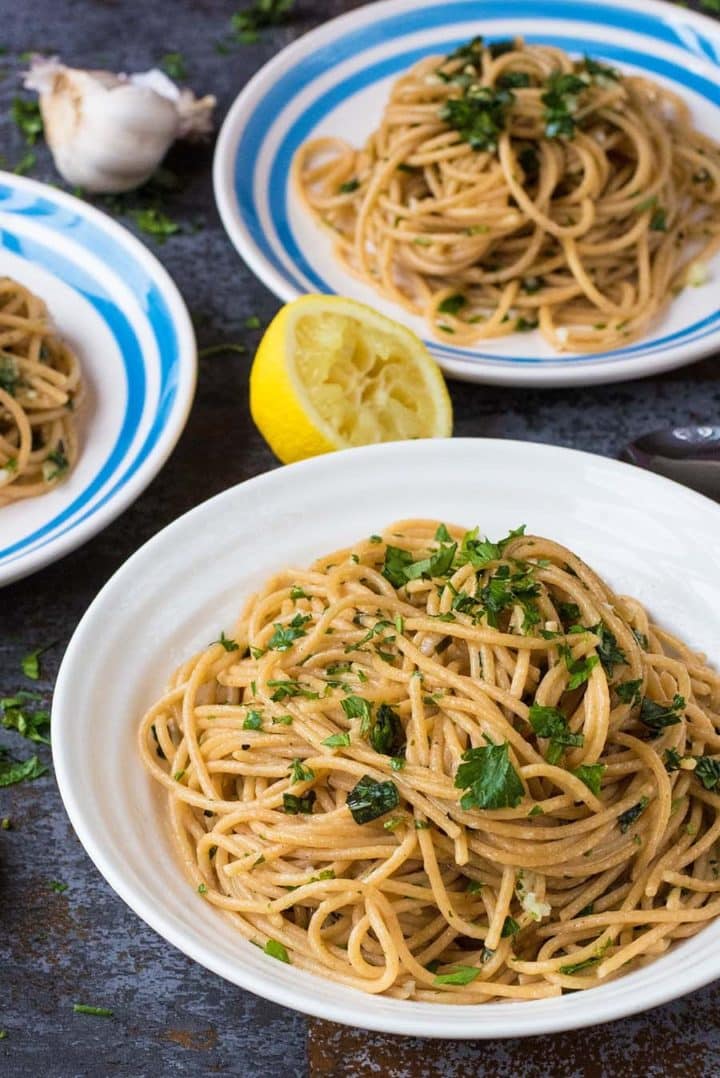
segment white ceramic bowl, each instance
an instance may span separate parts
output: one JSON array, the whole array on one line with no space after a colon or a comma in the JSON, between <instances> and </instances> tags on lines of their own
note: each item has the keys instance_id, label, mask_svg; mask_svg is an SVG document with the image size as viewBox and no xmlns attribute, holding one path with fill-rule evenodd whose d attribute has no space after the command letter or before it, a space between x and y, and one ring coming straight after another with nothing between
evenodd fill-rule
<instances>
[{"instance_id":1,"label":"white ceramic bowl","mask_svg":"<svg viewBox=\"0 0 720 1078\"><path fill-rule=\"evenodd\" d=\"M512 441L461 439L384 444L321 457L265 474L229 490L189 512L153 538L116 573L90 607L70 643L58 677L52 716L54 762L61 793L75 830L92 859L117 893L163 937L212 971L268 999L326 1019L394 1033L449 1038L482 1038L546 1033L619 1018L679 996L720 976L720 923L713 924L649 966L600 988L548 1000L473 1006L439 1005L369 996L272 960L242 938L227 918L196 895L171 847L163 798L142 767L135 742L139 719L179 661L230 627L245 597L272 572L286 565L301 565L401 517L421 516L480 526L493 538L520 524L568 545L606 576L615 588L638 596L660 621L712 656L720 653L720 595L720 507L685 488L625 464L561 448Z\"/></svg>"}]
</instances>

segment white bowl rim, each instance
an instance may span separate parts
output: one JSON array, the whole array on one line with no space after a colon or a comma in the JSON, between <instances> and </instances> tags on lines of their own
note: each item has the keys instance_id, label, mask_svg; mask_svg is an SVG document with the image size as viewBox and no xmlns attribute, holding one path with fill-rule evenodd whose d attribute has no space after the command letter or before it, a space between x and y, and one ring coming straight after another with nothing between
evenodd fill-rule
<instances>
[{"instance_id":1,"label":"white bowl rim","mask_svg":"<svg viewBox=\"0 0 720 1078\"><path fill-rule=\"evenodd\" d=\"M227 980L273 1002L325 1020L381 1032L438 1039L479 1039L514 1038L560 1032L610 1022L656 1007L703 987L720 976L720 948L708 948L705 961L682 970L682 977L656 978L651 990L628 1001L604 996L600 1013L591 1004L600 1002L597 995L608 987L565 995L552 1000L525 1001L511 1005L492 1003L464 1006L420 1003L381 998L394 1009L392 1020L372 1014L372 998L356 993L367 1006L352 1013L342 1001L319 1001L274 981L271 970L260 978L234 960L209 958L203 945L190 940L165 917L162 909L137 894L97 840L73 789L72 767L62 732L72 726L74 686L91 650L93 639L106 620L105 610L124 595L136 569L150 561L194 515L200 517L219 504L238 497L239 492L262 484L269 477L290 472L298 480L331 458L341 466L344 457L380 457L388 449L410 454L432 443L429 439L407 442L379 443L302 461L252 477L193 507L146 542L114 573L95 598L75 630L62 661L52 705L53 742L52 752L56 778L64 805L80 843L110 886L142 920L187 956ZM569 457L585 461L616 475L638 474L661 495L669 488L689 506L718 519L715 527L720 527L720 505L676 482L613 459L566 447L516 440L459 438L442 441L458 452L481 441L490 450L537 453L546 461ZM468 1028L467 1013L479 1017L492 1012L497 1027ZM720 919L703 930L720 938ZM549 1003L556 1009L550 1018L536 1014ZM670 952L654 962L668 962L683 951ZM629 983L641 970L625 974L618 983ZM582 1001L582 1009L567 1004L569 1000Z\"/></svg>"}]
</instances>

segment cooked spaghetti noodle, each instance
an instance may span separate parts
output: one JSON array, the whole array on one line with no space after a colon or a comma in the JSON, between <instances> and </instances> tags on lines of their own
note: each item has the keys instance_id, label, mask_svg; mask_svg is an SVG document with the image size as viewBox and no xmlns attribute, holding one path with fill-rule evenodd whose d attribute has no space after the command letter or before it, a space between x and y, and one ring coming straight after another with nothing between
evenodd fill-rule
<instances>
[{"instance_id":1,"label":"cooked spaghetti noodle","mask_svg":"<svg viewBox=\"0 0 720 1078\"><path fill-rule=\"evenodd\" d=\"M573 553L552 541L515 532L499 543L423 520L403 522L320 560L308 570L281 572L251 599L234 631L184 663L141 723L140 742L145 764L165 789L177 848L202 899L227 912L244 935L276 958L365 991L418 1000L455 1003L533 999L597 985L695 933L720 913L717 850L720 823L720 678L700 656L655 624L637 601L616 594Z\"/></svg>"},{"instance_id":2,"label":"cooked spaghetti noodle","mask_svg":"<svg viewBox=\"0 0 720 1078\"><path fill-rule=\"evenodd\" d=\"M77 356L54 332L44 301L11 278L0 278L0 507L17 500L42 494L54 488L74 466L78 453L75 409L82 397L83 389L81 370Z\"/></svg>"},{"instance_id":3,"label":"cooked spaghetti noodle","mask_svg":"<svg viewBox=\"0 0 720 1078\"><path fill-rule=\"evenodd\" d=\"M336 254L351 272L409 311L423 314L436 338L461 345L537 327L554 349L587 352L618 348L643 335L676 291L707 280L705 261L720 245L720 145L694 129L688 106L672 91L646 78L625 76L588 58L578 62L558 48L512 42L485 45L479 37L447 57L427 57L395 82L379 126L361 150L334 136L312 139L294 157L294 180L305 205L334 232Z\"/></svg>"}]
</instances>

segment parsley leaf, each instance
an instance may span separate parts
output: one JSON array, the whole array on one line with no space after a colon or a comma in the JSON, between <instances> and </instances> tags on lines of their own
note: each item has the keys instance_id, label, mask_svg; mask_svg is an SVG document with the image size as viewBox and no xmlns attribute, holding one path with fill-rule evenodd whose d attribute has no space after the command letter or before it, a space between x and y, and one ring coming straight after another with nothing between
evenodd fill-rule
<instances>
[{"instance_id":1,"label":"parsley leaf","mask_svg":"<svg viewBox=\"0 0 720 1078\"><path fill-rule=\"evenodd\" d=\"M178 51L165 53L160 60L160 67L170 78L181 81L187 77L187 69L184 57L182 53Z\"/></svg>"},{"instance_id":2,"label":"parsley leaf","mask_svg":"<svg viewBox=\"0 0 720 1078\"><path fill-rule=\"evenodd\" d=\"M262 728L262 716L260 712L256 710L250 710L247 715L243 723L243 730L257 730Z\"/></svg>"},{"instance_id":3,"label":"parsley leaf","mask_svg":"<svg viewBox=\"0 0 720 1078\"><path fill-rule=\"evenodd\" d=\"M307 635L304 626L312 620L310 615L303 615L298 612L286 626L279 623L274 623L274 631L268 644L268 649L281 652L287 651L291 648L294 641Z\"/></svg>"},{"instance_id":4,"label":"parsley leaf","mask_svg":"<svg viewBox=\"0 0 720 1078\"><path fill-rule=\"evenodd\" d=\"M338 747L348 747L351 743L351 738L349 733L345 732L341 732L329 736L321 741L322 745L333 748Z\"/></svg>"},{"instance_id":5,"label":"parsley leaf","mask_svg":"<svg viewBox=\"0 0 720 1078\"><path fill-rule=\"evenodd\" d=\"M525 793L523 785L517 772L510 761L507 742L498 744L489 741L488 745L467 749L462 756L463 763L459 764L454 783L455 787L466 791L461 798L460 804L463 810L478 809L514 808L519 804Z\"/></svg>"},{"instance_id":6,"label":"parsley leaf","mask_svg":"<svg viewBox=\"0 0 720 1078\"><path fill-rule=\"evenodd\" d=\"M400 588L411 580L422 578L433 578L446 576L451 568L457 548L457 544L444 544L427 558L415 561L411 552L391 545L386 546L385 559L381 572L396 588Z\"/></svg>"},{"instance_id":7,"label":"parsley leaf","mask_svg":"<svg viewBox=\"0 0 720 1078\"><path fill-rule=\"evenodd\" d=\"M278 702L287 698L300 696L309 699L319 699L319 693L313 691L305 687L298 680L292 679L269 679L267 683L270 688L276 689L271 696L272 702Z\"/></svg>"},{"instance_id":8,"label":"parsley leaf","mask_svg":"<svg viewBox=\"0 0 720 1078\"><path fill-rule=\"evenodd\" d=\"M676 693L671 704L660 704L647 697L643 698L639 717L641 722L657 734L666 727L680 723L682 719L681 713L685 707L685 699Z\"/></svg>"},{"instance_id":9,"label":"parsley leaf","mask_svg":"<svg viewBox=\"0 0 720 1078\"><path fill-rule=\"evenodd\" d=\"M226 652L232 652L238 650L239 646L236 641L225 636L224 630L222 631L219 639L213 642L221 644Z\"/></svg>"},{"instance_id":10,"label":"parsley leaf","mask_svg":"<svg viewBox=\"0 0 720 1078\"><path fill-rule=\"evenodd\" d=\"M31 780L40 777L46 773L48 769L40 763L39 758L34 755L23 761L18 761L8 758L4 751L0 751L0 788L16 784L26 780Z\"/></svg>"},{"instance_id":11,"label":"parsley leaf","mask_svg":"<svg viewBox=\"0 0 720 1078\"><path fill-rule=\"evenodd\" d=\"M641 694L642 678L639 679L627 681L615 686L615 691L621 702L630 704L633 706L640 702Z\"/></svg>"},{"instance_id":12,"label":"parsley leaf","mask_svg":"<svg viewBox=\"0 0 720 1078\"><path fill-rule=\"evenodd\" d=\"M594 764L583 764L574 769L571 773L583 782L592 792L596 796L600 796L602 777L604 773L606 765L599 763Z\"/></svg>"},{"instance_id":13,"label":"parsley leaf","mask_svg":"<svg viewBox=\"0 0 720 1078\"><path fill-rule=\"evenodd\" d=\"M693 773L696 777L700 779L705 789L709 790L718 789L720 786L720 760L707 756L700 756L696 758L696 766Z\"/></svg>"},{"instance_id":14,"label":"parsley leaf","mask_svg":"<svg viewBox=\"0 0 720 1078\"><path fill-rule=\"evenodd\" d=\"M144 233L155 237L158 243L164 243L168 237L181 231L181 226L160 210L155 207L147 207L143 209L130 210L131 214L140 230Z\"/></svg>"},{"instance_id":15,"label":"parsley leaf","mask_svg":"<svg viewBox=\"0 0 720 1078\"><path fill-rule=\"evenodd\" d=\"M559 967L559 972L564 975L573 975L579 973L595 966L600 962L600 956L594 956L576 963L572 963Z\"/></svg>"},{"instance_id":16,"label":"parsley leaf","mask_svg":"<svg viewBox=\"0 0 720 1078\"><path fill-rule=\"evenodd\" d=\"M571 139L575 133L575 120L573 115L576 105L575 96L587 89L586 83L576 75L569 73L555 72L548 79L545 92L540 96L544 106L545 134L550 138L561 137Z\"/></svg>"},{"instance_id":17,"label":"parsley leaf","mask_svg":"<svg viewBox=\"0 0 720 1078\"><path fill-rule=\"evenodd\" d=\"M488 624L494 627L498 625L498 614L507 609L519 604L524 610L523 630L526 630L539 622L539 615L535 606L530 600L539 593L539 586L533 579L531 566L527 565L512 572L509 565L501 564L480 591L480 599L484 607Z\"/></svg>"},{"instance_id":18,"label":"parsley leaf","mask_svg":"<svg viewBox=\"0 0 720 1078\"><path fill-rule=\"evenodd\" d=\"M465 533L462 539L457 559L459 566L469 563L476 569L484 568L490 563L501 559L505 548L512 539L523 535L525 530L525 524L518 528L510 531L507 536L495 542L479 537L479 528L477 527Z\"/></svg>"},{"instance_id":19,"label":"parsley leaf","mask_svg":"<svg viewBox=\"0 0 720 1078\"><path fill-rule=\"evenodd\" d=\"M341 705L346 717L350 719L355 718L360 718L360 732L361 736L366 736L371 727L372 717L372 704L366 699L356 695L351 695L341 700Z\"/></svg>"},{"instance_id":20,"label":"parsley leaf","mask_svg":"<svg viewBox=\"0 0 720 1078\"><path fill-rule=\"evenodd\" d=\"M12 100L11 115L13 120L23 135L28 145L33 146L43 130L43 123L39 105L36 100L28 100L17 97Z\"/></svg>"},{"instance_id":21,"label":"parsley leaf","mask_svg":"<svg viewBox=\"0 0 720 1078\"><path fill-rule=\"evenodd\" d=\"M475 980L479 975L481 971L478 967L463 965L457 965L449 972L441 974L437 974L434 978L433 983L437 985L449 984L450 985L459 985L463 986L468 984Z\"/></svg>"},{"instance_id":22,"label":"parsley leaf","mask_svg":"<svg viewBox=\"0 0 720 1078\"><path fill-rule=\"evenodd\" d=\"M501 933L501 938L507 938L516 935L520 930L520 925L515 919L510 916L506 916Z\"/></svg>"},{"instance_id":23,"label":"parsley leaf","mask_svg":"<svg viewBox=\"0 0 720 1078\"><path fill-rule=\"evenodd\" d=\"M495 151L497 147L498 136L505 127L506 113L514 101L514 96L511 90L479 86L473 81L466 89L462 97L449 98L440 110L440 117L451 128L457 131L463 141L467 141L474 150Z\"/></svg>"},{"instance_id":24,"label":"parsley leaf","mask_svg":"<svg viewBox=\"0 0 720 1078\"><path fill-rule=\"evenodd\" d=\"M348 793L347 804L356 824L361 825L375 820L391 811L399 805L400 800L397 788L392 781L379 782L366 774L359 781L353 789Z\"/></svg>"},{"instance_id":25,"label":"parsley leaf","mask_svg":"<svg viewBox=\"0 0 720 1078\"><path fill-rule=\"evenodd\" d=\"M399 714L389 705L384 703L379 706L374 720L370 726L368 740L375 751L388 756L399 757L404 751L406 740L404 728Z\"/></svg>"},{"instance_id":26,"label":"parsley leaf","mask_svg":"<svg viewBox=\"0 0 720 1078\"><path fill-rule=\"evenodd\" d=\"M600 661L596 653L583 659L573 659L571 648L565 644L558 648L565 661L570 676L567 686L567 691L572 691L587 681L593 669L598 665Z\"/></svg>"},{"instance_id":27,"label":"parsley leaf","mask_svg":"<svg viewBox=\"0 0 720 1078\"><path fill-rule=\"evenodd\" d=\"M290 815L305 814L312 814L314 803L316 799L316 790L310 789L304 794L300 796L287 793L283 793L283 805L285 813Z\"/></svg>"},{"instance_id":28,"label":"parsley leaf","mask_svg":"<svg viewBox=\"0 0 720 1078\"><path fill-rule=\"evenodd\" d=\"M445 298L438 306L437 311L440 313L454 315L458 314L461 308L467 304L466 297L459 293L455 293ZM451 537L447 536L448 540Z\"/></svg>"},{"instance_id":29,"label":"parsley leaf","mask_svg":"<svg viewBox=\"0 0 720 1078\"><path fill-rule=\"evenodd\" d=\"M291 762L290 773L293 784L306 781L310 781L315 778L315 774L312 769L303 765L299 757L295 757Z\"/></svg>"},{"instance_id":30,"label":"parsley leaf","mask_svg":"<svg viewBox=\"0 0 720 1078\"><path fill-rule=\"evenodd\" d=\"M600 638L600 642L596 649L604 670L608 675L612 676L615 664L622 665L627 664L627 658L624 652L618 647L616 636L601 622L593 626L588 629Z\"/></svg>"},{"instance_id":31,"label":"parsley leaf","mask_svg":"<svg viewBox=\"0 0 720 1078\"><path fill-rule=\"evenodd\" d=\"M648 796L643 796L640 801L618 816L618 822L621 832L625 833L629 828L638 818L646 808L649 802Z\"/></svg>"},{"instance_id":32,"label":"parsley leaf","mask_svg":"<svg viewBox=\"0 0 720 1078\"><path fill-rule=\"evenodd\" d=\"M264 949L264 953L274 958L287 964L291 964L287 950L284 945L275 939L269 938L266 943Z\"/></svg>"},{"instance_id":33,"label":"parsley leaf","mask_svg":"<svg viewBox=\"0 0 720 1078\"><path fill-rule=\"evenodd\" d=\"M0 723L4 728L14 730L22 736L33 742L49 745L50 741L49 735L50 713L46 708L37 708L35 702L40 699L38 694L25 692L21 690L14 696L0 699L0 708L2 712Z\"/></svg>"},{"instance_id":34,"label":"parsley leaf","mask_svg":"<svg viewBox=\"0 0 720 1078\"><path fill-rule=\"evenodd\" d=\"M548 707L534 704L530 707L529 721L537 737L549 739L547 761L551 764L557 763L566 747L581 747L584 743L584 735L570 731L567 720L562 712L554 707Z\"/></svg>"}]
</instances>

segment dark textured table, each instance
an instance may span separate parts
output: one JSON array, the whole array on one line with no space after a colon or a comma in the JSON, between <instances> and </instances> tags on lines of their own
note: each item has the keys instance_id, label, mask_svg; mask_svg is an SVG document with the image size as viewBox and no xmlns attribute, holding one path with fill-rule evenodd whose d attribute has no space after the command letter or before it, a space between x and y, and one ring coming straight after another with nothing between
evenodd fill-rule
<instances>
[{"instance_id":1,"label":"dark textured table","mask_svg":"<svg viewBox=\"0 0 720 1078\"><path fill-rule=\"evenodd\" d=\"M720 1075L720 987L714 986L643 1016L588 1031L523 1041L437 1044L345 1030L275 1006L218 979L163 942L116 898L84 853L71 830L51 775L0 791L0 817L11 817L12 829L0 831L0 1031L0 1074L38 1076L284 1075L489 1076ZM245 343L248 354L217 353L201 361L196 403L184 434L161 475L123 517L85 547L38 574L0 592L0 697L21 687L20 659L30 648L56 641L43 660L42 688L49 699L56 670L71 633L93 596L125 559L159 529L208 496L277 464L250 421L247 406L247 375L258 332L245 329L245 319L256 314L264 324L277 308L276 301L242 264L224 234L212 203L209 149L175 154L172 160L183 186L164 197L164 208L184 229L161 246L148 241L177 281L194 318L201 348L230 341ZM11 168L26 149L8 114L26 49L55 52L77 66L142 70L176 49L184 54L190 86L217 95L219 120L246 79L284 44L322 20L356 5L333 0L311 5L300 0L293 20L262 35L258 43L219 51L235 3L215 0L0 0L0 124L3 153ZM685 420L717 421L720 405L718 363L709 360L660 378L583 390L529 391L453 384L457 434L545 441L615 455L631 434ZM75 1001L113 1009L112 1019L73 1014ZM57 182L44 146L32 174ZM16 735L1 732L0 745L25 750ZM125 204L110 207L132 227ZM51 881L69 885L60 894Z\"/></svg>"}]
</instances>

